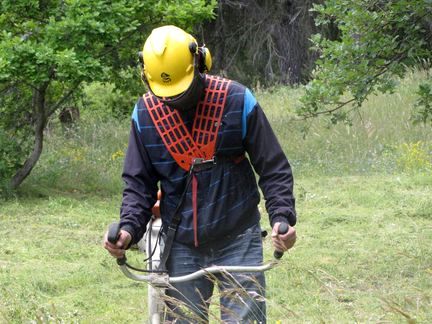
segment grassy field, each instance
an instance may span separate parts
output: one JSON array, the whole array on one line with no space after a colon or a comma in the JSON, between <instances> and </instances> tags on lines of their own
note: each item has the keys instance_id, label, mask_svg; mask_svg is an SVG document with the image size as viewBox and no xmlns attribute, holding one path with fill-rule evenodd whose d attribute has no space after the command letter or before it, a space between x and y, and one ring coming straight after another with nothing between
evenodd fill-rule
<instances>
[{"instance_id":1,"label":"grassy field","mask_svg":"<svg viewBox=\"0 0 432 324\"><path fill-rule=\"evenodd\" d=\"M299 221L297 226L298 240L295 248L285 256L278 267L267 273L268 323L405 323L432 323L432 132L429 126L414 126L408 121L416 84L424 75L416 73L403 80L396 94L370 98L361 115L354 115L353 126L339 125L329 129L325 120L316 121L311 125L292 120L292 110L302 89L279 88L256 93L292 163L296 178L296 192ZM82 121L75 131L64 133L53 124L41 161L16 197L0 201L0 323L144 323L146 316L146 285L127 280L119 271L114 261L101 246L102 236L108 224L117 219L121 195L121 166L128 134L129 122L96 122L90 118ZM266 260L271 260L272 249L268 239L265 243ZM136 262L143 257L132 251L128 254ZM301 129L310 126L309 134L304 139ZM269 228L265 215L262 226Z\"/></svg>"}]
</instances>

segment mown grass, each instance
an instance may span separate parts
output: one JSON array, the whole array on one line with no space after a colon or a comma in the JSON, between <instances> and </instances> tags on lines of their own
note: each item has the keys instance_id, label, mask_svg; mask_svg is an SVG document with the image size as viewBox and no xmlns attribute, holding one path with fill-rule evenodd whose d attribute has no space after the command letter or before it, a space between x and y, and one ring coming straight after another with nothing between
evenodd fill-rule
<instances>
[{"instance_id":1,"label":"mown grass","mask_svg":"<svg viewBox=\"0 0 432 324\"><path fill-rule=\"evenodd\" d=\"M424 324L432 320L432 228L431 175L413 176L369 176L303 178L298 181L298 207L302 218L297 227L299 237L297 247L284 257L282 264L267 274L269 322L280 320L284 323L329 322L392 322L405 321L405 316ZM1 240L2 249L0 265L1 298L0 309L5 322L19 323L31 321L50 322L144 322L146 309L146 286L128 280L119 272L115 263L101 247L101 236L107 225L117 216L118 198L89 197L85 199L79 195L70 194L53 197L20 199L1 204ZM266 259L272 259L270 242L266 241Z\"/></svg>"},{"instance_id":2,"label":"mown grass","mask_svg":"<svg viewBox=\"0 0 432 324\"><path fill-rule=\"evenodd\" d=\"M410 318L419 322L428 322L432 319L431 302L432 275L431 271L432 255L430 248L432 233L431 175L422 175L420 180L417 176L322 177L315 179L300 179L300 185L303 193L299 199L299 208L302 212L301 221L297 227L300 235L296 250L289 254L287 269L287 279L284 286L275 291L275 295L283 296L282 291L290 290L285 300L287 306L296 316L294 322L398 322ZM270 277L275 276L276 281L282 280L276 270ZM428 185L420 185L419 182L427 181ZM276 284L270 287L281 287Z\"/></svg>"},{"instance_id":3,"label":"mown grass","mask_svg":"<svg viewBox=\"0 0 432 324\"><path fill-rule=\"evenodd\" d=\"M361 117L355 115L352 128L341 124L330 129L324 120L314 121L305 140L301 130L306 124L292 121L292 112L301 89L278 88L270 92L257 92L258 99L264 108L293 166L296 177L296 193L299 218L297 244L277 268L267 273L268 323L352 323L432 322L432 136L430 126L414 126L408 121L415 85L424 75L417 73L402 81L396 94L370 98ZM141 323L146 321L146 286L129 280L120 273L114 261L101 246L102 236L108 224L117 219L121 197L121 166L128 134L129 121L117 122L106 120L102 123L86 118L74 130L65 132L53 122L41 161L21 190L14 198L0 201L0 323L107 323ZM272 249L270 242L265 240L266 259L271 260ZM143 257L132 251L128 255L137 264ZM264 215L263 226L270 229Z\"/></svg>"}]
</instances>

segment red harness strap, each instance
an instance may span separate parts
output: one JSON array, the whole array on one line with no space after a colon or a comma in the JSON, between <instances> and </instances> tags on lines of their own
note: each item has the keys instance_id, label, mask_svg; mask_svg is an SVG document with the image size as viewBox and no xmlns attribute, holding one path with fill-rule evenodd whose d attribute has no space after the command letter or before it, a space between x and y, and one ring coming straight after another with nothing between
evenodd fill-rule
<instances>
[{"instance_id":1,"label":"red harness strap","mask_svg":"<svg viewBox=\"0 0 432 324\"><path fill-rule=\"evenodd\" d=\"M156 128L170 154L179 166L186 171L190 171L195 159L210 160L214 158L216 142L218 133L220 127L229 86L230 80L225 79L215 76L206 75L207 86L205 90L205 96L198 104L195 115L194 122L191 134L185 125L178 111L166 105L156 97L149 93L145 94L143 98L145 105ZM197 198L198 182L194 173L192 175L192 194L193 216L194 238L195 246L198 246L197 229Z\"/></svg>"},{"instance_id":2,"label":"red harness strap","mask_svg":"<svg viewBox=\"0 0 432 324\"><path fill-rule=\"evenodd\" d=\"M198 247L198 226L197 224L198 220L197 209L198 211L197 202L198 182L195 174L192 174L192 195L193 215L193 219L194 239L194 243L195 247Z\"/></svg>"},{"instance_id":3,"label":"red harness strap","mask_svg":"<svg viewBox=\"0 0 432 324\"><path fill-rule=\"evenodd\" d=\"M217 134L220 126L228 88L230 81L219 77L206 75L207 84L204 99L200 101L197 107L195 115L194 123L191 134L185 125L178 111L166 105L156 97L148 93L143 96L144 101L153 122L167 149L178 165L187 171L189 171L194 158L210 159L214 157Z\"/></svg>"}]
</instances>

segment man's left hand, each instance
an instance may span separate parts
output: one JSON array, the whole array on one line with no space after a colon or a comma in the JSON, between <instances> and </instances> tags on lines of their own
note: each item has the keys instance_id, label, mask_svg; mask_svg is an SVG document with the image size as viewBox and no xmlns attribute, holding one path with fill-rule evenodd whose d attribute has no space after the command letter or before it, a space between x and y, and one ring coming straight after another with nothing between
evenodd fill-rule
<instances>
[{"instance_id":1,"label":"man's left hand","mask_svg":"<svg viewBox=\"0 0 432 324\"><path fill-rule=\"evenodd\" d=\"M288 232L284 234L278 234L279 227L281 223L280 222L276 222L273 227L271 236L272 240L275 250L280 252L284 252L293 247L296 241L296 232L295 228L290 226Z\"/></svg>"}]
</instances>

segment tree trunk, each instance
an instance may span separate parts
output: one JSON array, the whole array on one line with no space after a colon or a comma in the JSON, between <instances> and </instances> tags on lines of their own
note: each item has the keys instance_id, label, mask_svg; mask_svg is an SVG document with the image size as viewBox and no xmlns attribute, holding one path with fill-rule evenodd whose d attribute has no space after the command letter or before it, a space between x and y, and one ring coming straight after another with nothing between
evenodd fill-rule
<instances>
[{"instance_id":1,"label":"tree trunk","mask_svg":"<svg viewBox=\"0 0 432 324\"><path fill-rule=\"evenodd\" d=\"M314 3L319 3L324 0L233 0L231 1L219 1L218 15L216 20L206 23L203 27L207 45L210 49L213 56L213 70L217 73L233 78L249 86L256 86L258 81L269 85L274 83L293 84L308 81L316 58L317 54L310 50L310 36L318 31L315 25L313 14L310 10Z\"/></svg>"},{"instance_id":2,"label":"tree trunk","mask_svg":"<svg viewBox=\"0 0 432 324\"><path fill-rule=\"evenodd\" d=\"M11 185L12 189L16 189L25 179L30 173L33 168L36 164L39 159L42 152L43 146L43 132L47 121L47 117L45 111L45 98L46 90L48 85L45 85L39 89L35 89L33 93L33 97L32 102L34 118L34 128L35 138L33 150L30 155L25 162L22 168L18 170L11 180Z\"/></svg>"}]
</instances>

